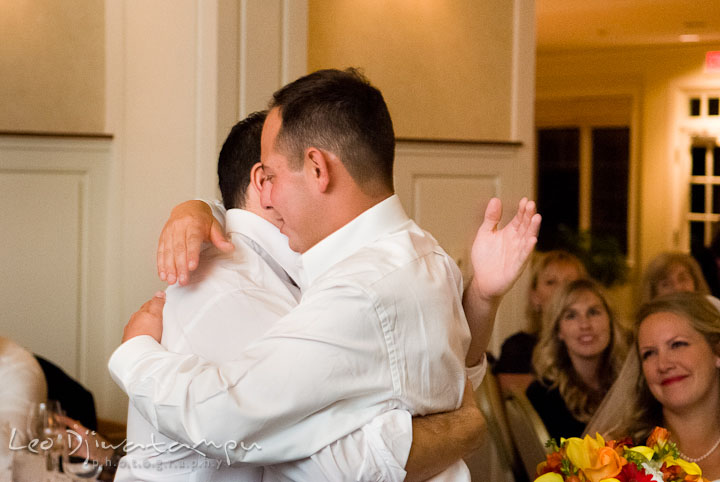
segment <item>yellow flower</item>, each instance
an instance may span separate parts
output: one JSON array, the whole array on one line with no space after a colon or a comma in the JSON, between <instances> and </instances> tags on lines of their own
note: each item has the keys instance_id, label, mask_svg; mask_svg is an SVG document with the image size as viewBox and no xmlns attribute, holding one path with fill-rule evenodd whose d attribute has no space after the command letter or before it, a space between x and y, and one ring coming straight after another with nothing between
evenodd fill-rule
<instances>
[{"instance_id":1,"label":"yellow flower","mask_svg":"<svg viewBox=\"0 0 720 482\"><path fill-rule=\"evenodd\" d=\"M536 481L534 482L563 482L563 478L561 474L551 472L542 475L534 480Z\"/></svg>"},{"instance_id":2,"label":"yellow flower","mask_svg":"<svg viewBox=\"0 0 720 482\"><path fill-rule=\"evenodd\" d=\"M649 447L645 446L637 446L630 448L627 450L633 451L639 453L644 456L647 460L652 460L654 453L653 449Z\"/></svg>"},{"instance_id":3,"label":"yellow flower","mask_svg":"<svg viewBox=\"0 0 720 482\"><path fill-rule=\"evenodd\" d=\"M695 463L688 462L683 459L674 459L670 457L666 457L663 461L669 466L675 465L679 465L687 475L695 476L703 474L699 466Z\"/></svg>"},{"instance_id":4,"label":"yellow flower","mask_svg":"<svg viewBox=\"0 0 720 482\"><path fill-rule=\"evenodd\" d=\"M600 482L606 479L611 480L621 472L623 466L628 462L611 448L605 446L605 442L600 434L596 434L596 439L586 435L584 439L574 438L569 438L566 448L566 454L571 463L582 471L587 479L591 482Z\"/></svg>"}]
</instances>

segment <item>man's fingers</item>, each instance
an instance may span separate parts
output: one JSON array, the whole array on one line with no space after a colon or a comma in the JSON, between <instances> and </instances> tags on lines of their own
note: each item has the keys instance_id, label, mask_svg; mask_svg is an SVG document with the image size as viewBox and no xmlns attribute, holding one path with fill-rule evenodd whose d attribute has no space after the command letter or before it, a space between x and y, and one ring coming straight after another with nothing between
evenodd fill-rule
<instances>
[{"instance_id":1,"label":"man's fingers","mask_svg":"<svg viewBox=\"0 0 720 482\"><path fill-rule=\"evenodd\" d=\"M184 224L176 227L173 233L173 251L172 253L177 279L182 286L187 283L188 276L187 259L187 246L188 228Z\"/></svg>"},{"instance_id":2,"label":"man's fingers","mask_svg":"<svg viewBox=\"0 0 720 482\"><path fill-rule=\"evenodd\" d=\"M162 318L162 314L165 301L165 292L161 291L155 293L154 297L146 303L147 307L146 311L155 316Z\"/></svg>"},{"instance_id":3,"label":"man's fingers","mask_svg":"<svg viewBox=\"0 0 720 482\"><path fill-rule=\"evenodd\" d=\"M496 229L501 219L502 215L502 204L499 198L492 198L488 203L485 213L483 221L480 227L481 230L491 231Z\"/></svg>"},{"instance_id":4,"label":"man's fingers","mask_svg":"<svg viewBox=\"0 0 720 482\"><path fill-rule=\"evenodd\" d=\"M220 250L224 252L228 252L234 250L234 246L231 242L227 240L220 225L217 221L213 219L210 232L210 239L213 244Z\"/></svg>"},{"instance_id":5,"label":"man's fingers","mask_svg":"<svg viewBox=\"0 0 720 482\"><path fill-rule=\"evenodd\" d=\"M156 255L156 259L158 274L161 280L166 281L167 275L165 266L164 245L164 238L163 240L164 233L164 229L158 242L157 252Z\"/></svg>"}]
</instances>

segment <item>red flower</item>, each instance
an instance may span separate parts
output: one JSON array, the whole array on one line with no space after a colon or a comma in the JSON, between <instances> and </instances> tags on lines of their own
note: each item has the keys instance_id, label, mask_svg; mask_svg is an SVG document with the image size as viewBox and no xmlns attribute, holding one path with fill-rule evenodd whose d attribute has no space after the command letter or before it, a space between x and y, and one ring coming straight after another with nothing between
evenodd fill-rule
<instances>
[{"instance_id":1,"label":"red flower","mask_svg":"<svg viewBox=\"0 0 720 482\"><path fill-rule=\"evenodd\" d=\"M629 463L624 465L621 472L616 478L621 482L653 482L652 476L646 474L643 470L639 469L634 463Z\"/></svg>"}]
</instances>

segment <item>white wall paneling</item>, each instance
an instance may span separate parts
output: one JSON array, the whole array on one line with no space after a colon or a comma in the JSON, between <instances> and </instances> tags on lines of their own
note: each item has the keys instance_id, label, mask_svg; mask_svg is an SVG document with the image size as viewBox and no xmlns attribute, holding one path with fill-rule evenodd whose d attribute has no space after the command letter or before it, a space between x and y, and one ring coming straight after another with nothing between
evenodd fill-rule
<instances>
[{"instance_id":1,"label":"white wall paneling","mask_svg":"<svg viewBox=\"0 0 720 482\"><path fill-rule=\"evenodd\" d=\"M472 268L470 261L470 249L477 230L482 221L487 202L493 197L501 198L504 208L503 225L511 219L521 198L530 194L518 180L528 176L519 157L524 149L520 144L447 143L402 141L396 147L395 188L408 213L424 229L430 232L461 267L466 282L471 278ZM497 355L502 340L524 326L524 307L527 281L523 278L504 299L497 319L490 349Z\"/></svg>"},{"instance_id":2,"label":"white wall paneling","mask_svg":"<svg viewBox=\"0 0 720 482\"><path fill-rule=\"evenodd\" d=\"M36 353L50 360L87 386L98 389L97 359L103 360L104 323L96 323L102 319L102 298L97 297L103 290L103 258L106 238L103 221L107 205L106 198L111 141L107 139L54 138L27 136L0 136L0 202L2 202L0 248L4 273L14 273L0 278L0 295L4 309L0 318L0 332Z\"/></svg>"}]
</instances>

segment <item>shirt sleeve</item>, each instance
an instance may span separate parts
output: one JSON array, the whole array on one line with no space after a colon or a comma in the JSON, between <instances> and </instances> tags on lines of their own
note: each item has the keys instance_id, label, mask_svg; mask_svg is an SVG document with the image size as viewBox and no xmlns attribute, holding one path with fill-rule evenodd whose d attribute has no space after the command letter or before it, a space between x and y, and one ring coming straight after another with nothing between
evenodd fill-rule
<instances>
[{"instance_id":1,"label":"shirt sleeve","mask_svg":"<svg viewBox=\"0 0 720 482\"><path fill-rule=\"evenodd\" d=\"M466 367L466 374L472 384L473 390L477 390L481 383L484 378L487 368L487 357L484 353L480 362L472 367Z\"/></svg>"},{"instance_id":2,"label":"shirt sleeve","mask_svg":"<svg viewBox=\"0 0 720 482\"><path fill-rule=\"evenodd\" d=\"M278 482L288 480L344 480L402 482L406 475L405 467L412 442L412 420L409 412L402 410L392 410L376 417L368 424L315 453L311 457L289 463L266 466L263 482Z\"/></svg>"},{"instance_id":3,"label":"shirt sleeve","mask_svg":"<svg viewBox=\"0 0 720 482\"><path fill-rule=\"evenodd\" d=\"M215 200L195 199L206 203L210 208L213 216L218 222L222 227L225 231L225 220L227 211L223 204L220 200Z\"/></svg>"},{"instance_id":4,"label":"shirt sleeve","mask_svg":"<svg viewBox=\"0 0 720 482\"><path fill-rule=\"evenodd\" d=\"M386 342L373 305L361 290L345 287L332 290L332 295L314 294L319 298L297 308L281 320L261 338L248 346L236 360L215 365L196 355L182 355L169 352L149 336L136 337L121 345L112 355L109 364L110 373L145 418L163 434L211 456L231 462L251 462L265 465L304 458L357 429L379 414L397 407L401 391L390 372Z\"/></svg>"}]
</instances>

